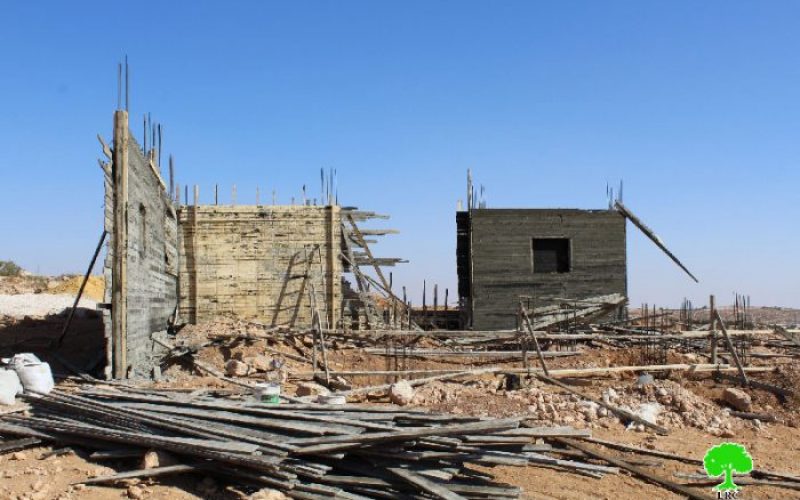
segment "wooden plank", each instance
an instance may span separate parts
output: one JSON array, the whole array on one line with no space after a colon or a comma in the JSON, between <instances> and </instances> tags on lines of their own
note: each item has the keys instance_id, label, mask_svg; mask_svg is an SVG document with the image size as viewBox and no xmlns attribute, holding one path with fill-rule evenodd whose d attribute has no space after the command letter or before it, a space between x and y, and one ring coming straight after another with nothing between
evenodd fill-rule
<instances>
[{"instance_id":1,"label":"wooden plank","mask_svg":"<svg viewBox=\"0 0 800 500\"><path fill-rule=\"evenodd\" d=\"M152 477L190 472L197 470L194 466L178 464L176 465L135 470L111 475L101 476L80 481L70 484L87 484L85 485L109 483L136 478Z\"/></svg>"},{"instance_id":2,"label":"wooden plank","mask_svg":"<svg viewBox=\"0 0 800 500\"><path fill-rule=\"evenodd\" d=\"M32 437L30 438L24 438L8 441L0 441L0 454L12 452L38 445L42 442L41 439Z\"/></svg>"},{"instance_id":3,"label":"wooden plank","mask_svg":"<svg viewBox=\"0 0 800 500\"><path fill-rule=\"evenodd\" d=\"M710 294L709 303L710 316L711 320L710 322L711 340L711 363L718 363L718 348L717 343L718 341L716 329L716 322L715 313L716 309L715 304L715 296Z\"/></svg>"},{"instance_id":4,"label":"wooden plank","mask_svg":"<svg viewBox=\"0 0 800 500\"><path fill-rule=\"evenodd\" d=\"M443 486L421 476L409 470L397 467L390 467L386 469L399 478L408 483L413 485L418 488L435 497L444 500L466 500L466 498L450 490Z\"/></svg>"},{"instance_id":5,"label":"wooden plank","mask_svg":"<svg viewBox=\"0 0 800 500\"><path fill-rule=\"evenodd\" d=\"M462 371L407 381L413 387L421 385L431 382L469 376L473 376L497 372L502 370L499 368L490 367L492 368L486 368ZM338 391L333 394L347 396L361 394L366 394L379 392L383 392L390 389L393 384L384 384L374 386L358 388L345 391Z\"/></svg>"},{"instance_id":6,"label":"wooden plank","mask_svg":"<svg viewBox=\"0 0 800 500\"><path fill-rule=\"evenodd\" d=\"M556 441L583 452L587 455L600 459L618 467L625 469L640 478L648 482L656 484L676 493L683 495L694 500L713 500L713 497L699 493L641 468L632 465L620 459L598 451L586 445L574 440L567 438L554 438Z\"/></svg>"},{"instance_id":7,"label":"wooden plank","mask_svg":"<svg viewBox=\"0 0 800 500\"><path fill-rule=\"evenodd\" d=\"M445 426L399 430L395 432L383 432L358 435L345 435L315 438L292 439L291 444L307 444L291 453L300 455L315 454L328 454L339 451L368 444L407 441L430 436L442 437L467 434L478 432L493 432L515 428L519 425L519 419L500 419Z\"/></svg>"},{"instance_id":8,"label":"wooden plank","mask_svg":"<svg viewBox=\"0 0 800 500\"><path fill-rule=\"evenodd\" d=\"M113 153L111 149L106 143L100 134L97 134L97 138L101 145L102 150L104 155L110 160L113 158Z\"/></svg>"},{"instance_id":9,"label":"wooden plank","mask_svg":"<svg viewBox=\"0 0 800 500\"><path fill-rule=\"evenodd\" d=\"M739 372L739 375L745 387L749 386L749 381L735 348L727 331L727 329L717 309L714 314L721 331L724 337L729 350L733 358Z\"/></svg>"},{"instance_id":10,"label":"wooden plank","mask_svg":"<svg viewBox=\"0 0 800 500\"><path fill-rule=\"evenodd\" d=\"M782 397L787 397L791 396L795 393L787 388L783 388L757 380L749 379L749 384L751 388L755 388L765 390ZM725 373L715 373L715 378L724 379L722 380L738 381L738 378ZM750 371L751 366L744 369Z\"/></svg>"},{"instance_id":11,"label":"wooden plank","mask_svg":"<svg viewBox=\"0 0 800 500\"><path fill-rule=\"evenodd\" d=\"M505 358L518 357L525 355L525 351L493 351L471 350L455 350L433 349L411 349L403 349L403 355L411 357L497 357ZM538 351L542 358L553 358L577 356L583 354L576 351ZM367 354L383 356L393 356L393 353L387 353L385 348L366 348L361 351Z\"/></svg>"},{"instance_id":12,"label":"wooden plank","mask_svg":"<svg viewBox=\"0 0 800 500\"><path fill-rule=\"evenodd\" d=\"M697 283L700 282L677 257L668 249L663 241L647 226L643 222L618 200L617 199L615 206L619 212L623 214L627 218L652 241L676 264Z\"/></svg>"},{"instance_id":13,"label":"wooden plank","mask_svg":"<svg viewBox=\"0 0 800 500\"><path fill-rule=\"evenodd\" d=\"M666 365L644 365L620 366L597 368L575 368L551 369L549 374L553 377L582 377L627 372L656 371L690 371L699 373L708 372L721 373L739 370L726 364L715 365L711 364L668 364ZM459 374L465 372L455 369L430 369L428 370L368 370L330 371L331 376L388 376L392 375L405 376L433 374ZM490 370L496 373L510 373L521 374L529 373L528 369L508 368L497 367ZM309 372L289 372L290 377L305 378L323 374L323 372ZM774 367L766 366L762 367L744 367L745 372L765 372L774 371ZM534 369L529 372L539 372Z\"/></svg>"},{"instance_id":14,"label":"wooden plank","mask_svg":"<svg viewBox=\"0 0 800 500\"><path fill-rule=\"evenodd\" d=\"M524 321L529 335L533 338L536 351L541 365L545 375L549 377L549 372L537 338L535 330L532 325L527 311L524 307L521 300L519 306L521 311L522 317Z\"/></svg>"}]
</instances>

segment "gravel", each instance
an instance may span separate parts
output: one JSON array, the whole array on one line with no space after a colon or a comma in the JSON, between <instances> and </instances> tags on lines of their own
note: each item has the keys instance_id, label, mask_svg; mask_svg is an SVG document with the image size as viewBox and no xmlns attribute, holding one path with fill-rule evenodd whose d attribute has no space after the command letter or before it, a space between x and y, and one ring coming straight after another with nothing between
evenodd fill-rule
<instances>
[{"instance_id":1,"label":"gravel","mask_svg":"<svg viewBox=\"0 0 800 500\"><path fill-rule=\"evenodd\" d=\"M16 318L22 318L26 316L37 317L59 314L72 307L75 297L70 295L32 294L19 294L17 295L0 295L0 316L8 316ZM95 310L96 306L96 302L92 300L83 298L79 304L79 310L75 313L80 314L80 308Z\"/></svg>"}]
</instances>

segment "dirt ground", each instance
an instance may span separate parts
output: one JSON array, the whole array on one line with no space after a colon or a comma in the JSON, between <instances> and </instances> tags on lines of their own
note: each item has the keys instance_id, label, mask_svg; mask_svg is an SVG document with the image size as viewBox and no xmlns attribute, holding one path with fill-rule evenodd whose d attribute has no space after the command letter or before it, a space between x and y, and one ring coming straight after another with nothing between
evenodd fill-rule
<instances>
[{"instance_id":1,"label":"dirt ground","mask_svg":"<svg viewBox=\"0 0 800 500\"><path fill-rule=\"evenodd\" d=\"M189 474L185 476L155 480L131 480L115 486L69 486L74 483L88 478L139 467L138 459L129 459L95 463L88 461L86 452L41 458L53 448L41 447L0 456L0 499L86 499L99 500L138 497L156 499L222 499L247 498L244 494L231 487L200 475ZM593 498L614 500L647 498L660 499L683 498L662 488L647 483L624 472L595 479L535 466L521 467L498 466L493 468L477 468L493 474L497 480L524 488L524 499L580 499ZM742 429L736 433L735 441L746 446L757 468L800 475L800 429L770 424L760 430ZM666 451L701 460L707 448L729 439L716 438L696 429L685 428L665 436L629 431L620 424L608 428L596 428L592 436L621 443ZM645 468L663 477L681 482L671 475L676 472L702 473L699 467L673 461L652 458L653 465ZM764 486L742 486L743 496L739 498L775 499L798 498L796 491ZM642 456L598 448L610 455L633 460Z\"/></svg>"},{"instance_id":2,"label":"dirt ground","mask_svg":"<svg viewBox=\"0 0 800 500\"><path fill-rule=\"evenodd\" d=\"M757 468L800 476L800 399L781 399L765 390L747 389L752 399L751 411L776 416L775 423L746 420L730 415L722 392L734 386L730 381L715 381L711 374L658 373L652 382L642 386L633 372L568 381L573 388L592 398L605 399L634 410L645 404L660 404L658 423L671 430L665 437L627 426L614 416L587 407L586 401L557 387L522 377L520 389L507 390L504 375L484 375L461 381L439 381L417 388L412 404L439 411L482 416L525 416L532 425L562 425L590 429L594 437L674 453L701 461L708 447L731 440L745 445ZM95 499L143 498L162 499L222 499L247 498L251 491L198 474L121 482L111 486L85 486L78 483L92 477L139 468L141 459L89 460L89 452L76 447L52 455L53 447L39 447L0 455L0 500ZM157 382L138 381L144 386L190 390L201 388L233 393L242 390L215 376L198 371L191 362L191 356L223 373L228 362L235 359L249 366L249 373L238 377L241 382L252 383L276 376L263 362L279 362L284 392L290 395L310 380L310 365L299 358L311 358L312 346L307 337L247 340L237 339L237 335L264 335L264 327L235 320L184 327L172 341L187 352L163 365L163 379ZM522 487L526 499L669 499L682 497L623 471L597 479L532 465L525 467L498 466L487 470L500 482ZM521 368L520 359L420 358L398 355L393 347L371 355L352 342L331 338L327 352L329 367L333 370L418 370L465 369L492 366ZM23 346L54 363L54 372L65 375L68 371L52 354L50 340L59 332L64 318L55 317L0 320L0 351L9 352ZM642 352L588 343L563 352L575 354L547 360L550 368L591 368L639 364ZM99 316L81 318L72 334L74 350L59 353L88 367L102 342ZM594 445L588 445L611 456L634 461L647 460L639 466L659 476L677 483L688 481L674 473L702 474L701 466L622 452ZM800 388L800 365L794 357L751 358L751 365L778 367L774 372L753 374L755 379L784 387ZM738 498L800 498L800 491L761 485L744 485ZM341 382L356 387L395 381L387 376L350 376ZM705 363L697 353L669 351L667 363ZM772 355L784 351L756 344L752 351ZM354 400L384 404L389 402L385 395ZM436 342L423 339L416 347L441 348ZM711 496L710 486L696 489Z\"/></svg>"}]
</instances>

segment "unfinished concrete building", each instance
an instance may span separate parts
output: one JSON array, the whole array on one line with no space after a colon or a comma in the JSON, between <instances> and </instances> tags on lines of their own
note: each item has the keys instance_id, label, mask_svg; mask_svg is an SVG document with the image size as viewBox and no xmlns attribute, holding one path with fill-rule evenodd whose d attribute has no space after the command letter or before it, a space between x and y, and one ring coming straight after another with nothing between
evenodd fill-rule
<instances>
[{"instance_id":1,"label":"unfinished concrete building","mask_svg":"<svg viewBox=\"0 0 800 500\"><path fill-rule=\"evenodd\" d=\"M465 326L478 330L516 329L521 300L527 307L544 307L573 302L588 304L594 298L627 297L626 219L630 221L660 248L693 279L698 281L656 235L618 199L609 201L608 209L594 210L566 209L491 209L476 201L470 178L468 182L467 210L456 213L457 239L457 268L459 297ZM621 313L625 307L606 309L608 317Z\"/></svg>"},{"instance_id":2,"label":"unfinished concrete building","mask_svg":"<svg viewBox=\"0 0 800 500\"><path fill-rule=\"evenodd\" d=\"M356 224L373 218L386 217L339 206L329 191L325 206L305 201L300 205L228 205L200 204L196 186L193 204L179 202L180 187L175 186L170 162L169 186L162 178L156 134L149 145L139 145L130 130L127 110L115 112L112 148L101 141L108 161L100 161L105 175L105 228L109 236L104 271L107 285L104 318L108 377L148 376L158 369L169 330L177 324L203 322L223 318L250 320L274 327L319 328L356 328L361 324L375 328L382 322L367 291L369 278L359 271L359 265L372 265L384 282L380 267L397 264L401 259L374 259L366 237L385 235L391 230L360 230ZM358 289L346 289L345 273L351 273ZM389 288L386 283L375 283L373 289Z\"/></svg>"},{"instance_id":3,"label":"unfinished concrete building","mask_svg":"<svg viewBox=\"0 0 800 500\"><path fill-rule=\"evenodd\" d=\"M556 298L579 300L610 294L627 295L626 244L626 219L615 210L539 209L498 209L476 208L457 214L458 235L457 248L459 295L471 326L479 330L508 329L516 327L516 313L521 296L536 305L549 304Z\"/></svg>"}]
</instances>

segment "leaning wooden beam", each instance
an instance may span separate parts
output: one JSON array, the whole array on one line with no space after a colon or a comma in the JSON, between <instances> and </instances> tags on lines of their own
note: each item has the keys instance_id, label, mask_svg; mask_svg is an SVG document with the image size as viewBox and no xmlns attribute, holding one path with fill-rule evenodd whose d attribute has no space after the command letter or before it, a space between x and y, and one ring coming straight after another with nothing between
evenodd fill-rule
<instances>
[{"instance_id":1,"label":"leaning wooden beam","mask_svg":"<svg viewBox=\"0 0 800 500\"><path fill-rule=\"evenodd\" d=\"M105 156L110 160L113 158L113 153L111 148L109 147L100 134L97 134L97 138L99 141L101 145L102 150Z\"/></svg>"},{"instance_id":2,"label":"leaning wooden beam","mask_svg":"<svg viewBox=\"0 0 800 500\"><path fill-rule=\"evenodd\" d=\"M372 299L366 290L366 285L364 281L367 276L362 273L354 258L351 242L350 233L343 222L340 225L343 237L342 240L345 244L344 252L340 254L350 266L356 281L358 295L364 309L365 317L369 327L379 327L382 323L375 313Z\"/></svg>"},{"instance_id":3,"label":"leaning wooden beam","mask_svg":"<svg viewBox=\"0 0 800 500\"><path fill-rule=\"evenodd\" d=\"M789 330L779 325L775 325L774 330L776 333L799 348L800 346L800 337L797 333L797 330Z\"/></svg>"},{"instance_id":4,"label":"leaning wooden beam","mask_svg":"<svg viewBox=\"0 0 800 500\"><path fill-rule=\"evenodd\" d=\"M668 480L643 469L632 465L618 458L600 452L575 440L567 438L552 438L556 441L575 449L579 450L588 455L604 461L616 466L627 470L638 477L644 480L661 486L669 490L695 500L712 500L713 497L698 493L688 488Z\"/></svg>"},{"instance_id":5,"label":"leaning wooden beam","mask_svg":"<svg viewBox=\"0 0 800 500\"><path fill-rule=\"evenodd\" d=\"M621 202L617 200L615 204L616 209L629 220L663 251L675 263L688 275L695 281L699 283L699 281L677 257L669 250L661 239L647 226L625 206Z\"/></svg>"},{"instance_id":6,"label":"leaning wooden beam","mask_svg":"<svg viewBox=\"0 0 800 500\"><path fill-rule=\"evenodd\" d=\"M385 277L379 265L376 264L374 257L368 245L364 240L363 233L357 225L352 216L348 214L347 216L353 231L352 233L357 239L361 245L368 261L372 265L384 288L385 289L391 289L388 281Z\"/></svg>"},{"instance_id":7,"label":"leaning wooden beam","mask_svg":"<svg viewBox=\"0 0 800 500\"><path fill-rule=\"evenodd\" d=\"M400 304L407 314L410 310L410 306L394 294L391 289L386 287L368 275L361 273L359 269L357 276L371 284L384 293L397 304ZM358 268L358 264L352 260L346 255L340 252L340 256L353 267L354 273ZM413 322L411 324L411 328L415 328L417 329L408 331L411 333L417 332L418 333L423 331ZM378 329L379 330L367 330L365 331L389 334L392 332L391 331ZM350 331L345 333L350 336Z\"/></svg>"},{"instance_id":8,"label":"leaning wooden beam","mask_svg":"<svg viewBox=\"0 0 800 500\"><path fill-rule=\"evenodd\" d=\"M107 231L103 230L95 251L83 279L74 301L73 305L65 322L60 335L54 344L56 348L60 348L68 332L72 322L87 283L95 266L98 257L105 241L107 235Z\"/></svg>"},{"instance_id":9,"label":"leaning wooden beam","mask_svg":"<svg viewBox=\"0 0 800 500\"><path fill-rule=\"evenodd\" d=\"M605 402L605 401L588 396L559 381L541 374L536 374L537 378L557 386L584 399L591 401L619 416L629 420L643 425L655 431L660 434L665 435L669 433L669 430L659 425L644 419L630 411L620 407Z\"/></svg>"},{"instance_id":10,"label":"leaning wooden beam","mask_svg":"<svg viewBox=\"0 0 800 500\"><path fill-rule=\"evenodd\" d=\"M548 370L543 354L541 350L535 330L532 326L527 310L523 307L522 301L520 301L519 306L521 311L522 317L524 321L529 335L533 338L536 351L541 365L545 375L549 376Z\"/></svg>"},{"instance_id":11,"label":"leaning wooden beam","mask_svg":"<svg viewBox=\"0 0 800 500\"><path fill-rule=\"evenodd\" d=\"M749 386L749 381L743 367L738 355L729 335L726 327L720 315L718 310L715 309L714 313L719 327L724 337L729 350L738 369L742 382L745 387Z\"/></svg>"}]
</instances>

